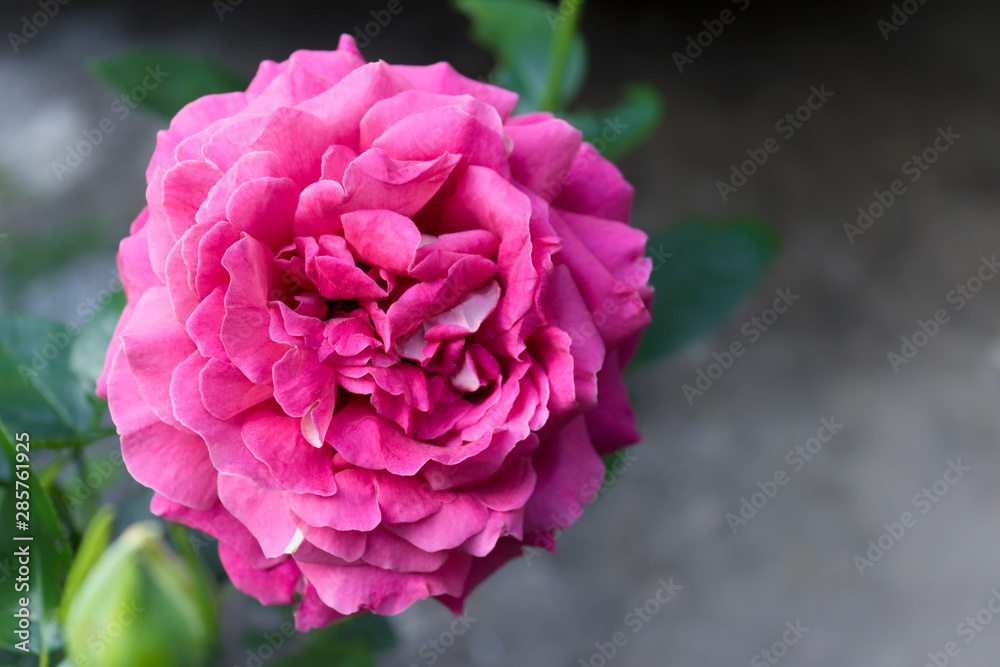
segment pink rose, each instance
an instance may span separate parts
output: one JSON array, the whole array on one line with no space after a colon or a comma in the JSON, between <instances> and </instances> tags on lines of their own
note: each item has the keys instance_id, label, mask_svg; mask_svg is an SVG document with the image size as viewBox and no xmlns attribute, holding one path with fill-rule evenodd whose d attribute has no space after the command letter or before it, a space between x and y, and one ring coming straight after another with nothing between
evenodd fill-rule
<instances>
[{"instance_id":1,"label":"pink rose","mask_svg":"<svg viewBox=\"0 0 1000 667\"><path fill-rule=\"evenodd\" d=\"M553 531L570 526L600 487L604 469L600 456L638 440L621 372L648 320L650 261L644 257L645 234L627 225L633 189L568 123L541 112L510 117L517 95L458 75L447 63L413 67L364 62L351 37L343 36L335 52L297 51L285 63L264 62L246 92L207 96L186 106L160 135L147 172L147 205L121 243L118 264L128 299L97 390L108 398L129 473L154 490L153 512L217 536L221 559L236 586L266 604L298 604L297 625L303 631L363 610L392 615L431 595L457 611L472 588L529 544L552 546Z\"/></svg>"}]
</instances>

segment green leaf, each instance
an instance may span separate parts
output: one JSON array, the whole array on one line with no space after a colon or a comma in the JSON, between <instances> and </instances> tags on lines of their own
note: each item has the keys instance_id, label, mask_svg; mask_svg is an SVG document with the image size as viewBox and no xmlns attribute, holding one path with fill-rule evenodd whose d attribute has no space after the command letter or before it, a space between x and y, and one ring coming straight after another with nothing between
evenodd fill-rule
<instances>
[{"instance_id":1,"label":"green leaf","mask_svg":"<svg viewBox=\"0 0 1000 667\"><path fill-rule=\"evenodd\" d=\"M226 68L196 56L161 48L140 48L111 56L89 59L86 64L88 71L115 91L124 95L122 102L132 108L136 105L143 110L170 119L186 104L205 95L245 90L249 82L245 77Z\"/></svg>"},{"instance_id":2,"label":"green leaf","mask_svg":"<svg viewBox=\"0 0 1000 667\"><path fill-rule=\"evenodd\" d=\"M396 643L396 637L391 625L385 617L370 613L365 613L339 622L322 631L330 634L340 642L359 642L374 651L380 651L392 648Z\"/></svg>"},{"instance_id":3,"label":"green leaf","mask_svg":"<svg viewBox=\"0 0 1000 667\"><path fill-rule=\"evenodd\" d=\"M0 445L11 467L27 479L7 491L0 507L0 562L10 571L0 589L0 645L12 649L19 640L15 632L18 628L18 617L13 615L21 609L20 600L27 597L31 636L28 647L33 654L59 647L57 620L62 588L72 557L67 533L58 518L47 493L31 468L17 468L19 452L23 462L26 442L28 447L27 456L32 457L31 440L15 430L17 442L4 425L0 423ZM28 546L30 575L29 590L17 590L14 576L21 564L17 549ZM15 503L24 501L15 495L28 491L28 530L19 529L16 525L18 509ZM18 540L14 538L31 536L32 540Z\"/></svg>"},{"instance_id":4,"label":"green leaf","mask_svg":"<svg viewBox=\"0 0 1000 667\"><path fill-rule=\"evenodd\" d=\"M614 160L637 147L647 140L657 128L662 119L664 106L662 97L656 88L647 84L634 82L626 85L624 99L620 104L605 110L564 114L561 116L582 132L585 140L591 143L608 159Z\"/></svg>"},{"instance_id":5,"label":"green leaf","mask_svg":"<svg viewBox=\"0 0 1000 667\"><path fill-rule=\"evenodd\" d=\"M272 667L367 667L375 665L373 654L395 646L396 638L391 626L385 617L366 613L345 619L325 628L315 629L299 637L302 641L294 642ZM294 632L293 622L288 618L277 629L262 633L253 633L246 638L247 649L252 655L265 645L280 648L285 642L276 643L275 637L291 637Z\"/></svg>"},{"instance_id":6,"label":"green leaf","mask_svg":"<svg viewBox=\"0 0 1000 667\"><path fill-rule=\"evenodd\" d=\"M97 379L103 371L106 354L113 334L119 320L126 301L123 291L119 290L113 293L108 302L95 309L87 316L91 318L82 325L70 349L69 360L70 369L79 379L88 392L94 392Z\"/></svg>"},{"instance_id":7,"label":"green leaf","mask_svg":"<svg viewBox=\"0 0 1000 667\"><path fill-rule=\"evenodd\" d=\"M298 651L273 663L272 667L376 667L375 659L370 649L360 642L338 643L333 643L315 640L308 642Z\"/></svg>"},{"instance_id":8,"label":"green leaf","mask_svg":"<svg viewBox=\"0 0 1000 667\"><path fill-rule=\"evenodd\" d=\"M493 54L497 62L497 68L491 78L492 82L517 92L521 97L517 107L519 113L539 109L545 94L546 85L553 58L553 45L556 35L556 29L564 19L553 5L535 0L453 0L454 7L471 21L471 38L479 45ZM576 35L571 42L555 108L562 109L575 97L583 84L587 67L586 47L582 38Z\"/></svg>"},{"instance_id":9,"label":"green leaf","mask_svg":"<svg viewBox=\"0 0 1000 667\"><path fill-rule=\"evenodd\" d=\"M36 446L73 446L105 436L106 432L93 430L93 426L104 407L92 399L93 389L86 389L70 368L70 347L80 330L75 327L32 315L15 313L0 315L0 420L15 432L28 432Z\"/></svg>"},{"instance_id":10,"label":"green leaf","mask_svg":"<svg viewBox=\"0 0 1000 667\"><path fill-rule=\"evenodd\" d=\"M773 228L758 220L744 219L716 222L697 219L676 225L650 240L646 245L653 260L653 272L650 281L655 290L652 322L644 334L636 359L647 359L676 351L694 339L724 324L756 288L776 259L781 243L780 238Z\"/></svg>"},{"instance_id":11,"label":"green leaf","mask_svg":"<svg viewBox=\"0 0 1000 667\"><path fill-rule=\"evenodd\" d=\"M116 513L113 507L104 507L97 512L88 525L67 575L60 606L60 621L65 622L66 612L73 597L86 575L111 541Z\"/></svg>"}]
</instances>

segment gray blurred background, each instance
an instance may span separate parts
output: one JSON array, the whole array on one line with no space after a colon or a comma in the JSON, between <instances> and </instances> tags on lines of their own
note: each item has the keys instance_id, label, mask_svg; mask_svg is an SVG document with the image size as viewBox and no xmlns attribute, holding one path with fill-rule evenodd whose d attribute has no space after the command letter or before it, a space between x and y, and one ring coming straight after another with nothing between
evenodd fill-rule
<instances>
[{"instance_id":1,"label":"gray blurred background","mask_svg":"<svg viewBox=\"0 0 1000 667\"><path fill-rule=\"evenodd\" d=\"M645 441L631 452L635 460L559 542L559 553L514 561L475 592L468 604L469 629L452 636L452 618L439 604L427 600L393 619L401 643L380 664L550 667L756 665L924 665L933 659L965 667L996 665L1000 659L1000 621L988 607L1000 578L1000 280L988 281L959 311L947 295L1000 250L1000 46L996 3L909 0L913 15L886 39L878 24L894 13L890 1L843 3L752 2L682 73L671 58L731 1L650 4L588 2L581 27L590 44L592 72L579 106L603 107L616 101L624 80L650 80L666 98L667 118L652 142L619 162L637 192L633 223L651 233L691 213L723 218L753 213L780 227L786 243L774 272L728 326L681 355L632 374L631 385ZM73 171L57 179L51 165L110 112L114 97L82 71L82 59L141 45L166 45L216 59L248 75L263 58L282 60L295 48L335 48L338 34L363 26L386 1L322 3L243 1L220 20L211 0L147 4L72 0L15 55L6 38L0 49L0 235L0 309L28 309L66 320L111 281L117 243L144 202L144 175L159 121L131 113ZM466 21L439 2L404 0L404 9L362 52L398 64L450 60L463 74L485 76L491 59L466 39ZM781 148L724 202L716 183L773 135ZM681 390L736 340L747 350L691 405ZM844 228L899 178L907 191L852 244ZM915 356L894 370L887 359L940 308L950 318ZM812 85L834 93L789 139L779 138L774 123L806 101ZM914 183L902 169L948 128L960 136ZM743 331L772 304L779 288L799 299L753 342ZM0 32L16 31L37 3L12 0L0 7ZM826 419L843 425L832 438L801 455ZM246 664L247 656L232 637L223 665ZM669 578L680 587L666 605L651 601ZM761 506L745 524L735 521L744 498ZM870 565L859 562L882 537ZM970 470L947 474L950 463Z\"/></svg>"}]
</instances>

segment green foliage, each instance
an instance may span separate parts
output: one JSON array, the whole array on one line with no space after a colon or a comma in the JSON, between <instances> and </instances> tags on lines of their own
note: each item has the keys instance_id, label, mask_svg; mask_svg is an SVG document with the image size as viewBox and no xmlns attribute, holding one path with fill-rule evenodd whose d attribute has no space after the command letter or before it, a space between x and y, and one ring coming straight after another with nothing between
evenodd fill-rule
<instances>
[{"instance_id":1,"label":"green foliage","mask_svg":"<svg viewBox=\"0 0 1000 667\"><path fill-rule=\"evenodd\" d=\"M582 132L585 140L595 145L605 158L614 160L640 146L652 135L662 120L664 108L662 97L655 88L647 84L634 82L626 85L623 102L602 111L585 111L562 114L562 117Z\"/></svg>"},{"instance_id":2,"label":"green foliage","mask_svg":"<svg viewBox=\"0 0 1000 667\"><path fill-rule=\"evenodd\" d=\"M93 392L98 378L103 370L106 353L126 302L124 292L119 290L112 294L108 303L93 311L92 318L82 326L70 349L69 358L69 367L81 382L86 390Z\"/></svg>"},{"instance_id":3,"label":"green foliage","mask_svg":"<svg viewBox=\"0 0 1000 667\"><path fill-rule=\"evenodd\" d=\"M111 56L90 59L87 63L88 70L115 91L123 95L123 101L131 106L135 104L142 110L170 119L188 103L205 95L245 90L249 82L245 77L217 64L199 57L166 49L156 48L139 48Z\"/></svg>"},{"instance_id":4,"label":"green foliage","mask_svg":"<svg viewBox=\"0 0 1000 667\"><path fill-rule=\"evenodd\" d=\"M697 219L676 225L650 240L647 246L654 258L654 270L650 281L655 289L653 319L645 334L636 359L647 359L677 351L692 340L724 324L756 288L775 260L781 245L780 238L773 228L758 220L744 219L716 222Z\"/></svg>"},{"instance_id":5,"label":"green foliage","mask_svg":"<svg viewBox=\"0 0 1000 667\"><path fill-rule=\"evenodd\" d=\"M13 431L30 433L33 444L42 447L63 447L80 445L108 436L110 432L97 426L105 410L105 403L94 395L93 384L89 385L71 369L72 348L80 339L80 328L27 314L0 314L0 422L4 423ZM92 345L96 334L90 333L83 337L84 344ZM83 364L85 370L94 366Z\"/></svg>"},{"instance_id":6,"label":"green foliage","mask_svg":"<svg viewBox=\"0 0 1000 667\"><path fill-rule=\"evenodd\" d=\"M470 20L472 40L493 54L497 64L489 78L490 82L517 92L521 96L515 112L521 113L539 110L553 111L582 131L585 140L591 142L609 159L614 160L642 144L656 129L662 118L664 105L659 92L651 85L634 82L626 85L623 102L605 110L564 112L580 91L586 75L587 52L584 40L574 32L584 0L570 0L557 7L538 0L453 0L453 5Z\"/></svg>"},{"instance_id":7,"label":"green foliage","mask_svg":"<svg viewBox=\"0 0 1000 667\"><path fill-rule=\"evenodd\" d=\"M389 622L385 617L364 613L343 620L325 628L315 629L300 637L301 641L296 643L274 663L272 667L373 667L375 663L374 653L388 649L395 645L396 637ZM246 638L245 644L250 654L259 651L262 646L275 646L275 636L280 634L272 630L262 633L253 633ZM294 637L292 620L288 618L280 626L280 633L290 638Z\"/></svg>"},{"instance_id":8,"label":"green foliage","mask_svg":"<svg viewBox=\"0 0 1000 667\"><path fill-rule=\"evenodd\" d=\"M453 0L453 5L471 21L471 38L479 45L493 54L498 64L491 77L491 82L517 92L521 97L517 110L521 112L541 109L548 92L549 73L557 56L553 53L558 27L565 19L558 14L553 6L536 0ZM586 75L587 63L586 47L581 37L574 35L570 38L562 75L554 92L552 110L561 110L578 94Z\"/></svg>"},{"instance_id":9,"label":"green foliage","mask_svg":"<svg viewBox=\"0 0 1000 667\"><path fill-rule=\"evenodd\" d=\"M12 485L5 489L3 501L0 505L0 561L5 573L5 580L0 588L0 645L12 649L20 639L14 632L19 629L17 613L22 608L21 600L27 598L31 635L27 648L34 653L46 652L59 646L57 623L62 589L72 557L68 536L42 483L29 467L16 468L32 456L31 441L16 431L12 434L0 423L0 445L9 465L14 472ZM30 575L29 590L17 585L18 568L21 564L19 550L28 547ZM16 504L26 499L28 503L27 530L15 522L25 520ZM31 536L31 541L14 538Z\"/></svg>"},{"instance_id":10,"label":"green foliage","mask_svg":"<svg viewBox=\"0 0 1000 667\"><path fill-rule=\"evenodd\" d=\"M74 559L67 575L61 602L60 621L65 621L66 613L74 595L86 576L110 542L112 537L116 513L112 507L104 507L96 513L90 522L84 534Z\"/></svg>"},{"instance_id":11,"label":"green foliage","mask_svg":"<svg viewBox=\"0 0 1000 667\"><path fill-rule=\"evenodd\" d=\"M158 525L154 521L131 525L100 557L86 575L69 604L63 629L68 656L78 664L99 664L103 667L178 667L206 667L217 643L218 609L212 591L206 589L200 576L182 559L167 548Z\"/></svg>"}]
</instances>

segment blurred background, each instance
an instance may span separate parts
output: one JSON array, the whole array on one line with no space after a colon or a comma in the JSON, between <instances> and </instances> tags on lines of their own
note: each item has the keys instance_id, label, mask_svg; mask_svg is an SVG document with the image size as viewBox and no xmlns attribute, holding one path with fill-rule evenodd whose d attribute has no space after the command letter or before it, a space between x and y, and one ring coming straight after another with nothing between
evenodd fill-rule
<instances>
[{"instance_id":1,"label":"blurred background","mask_svg":"<svg viewBox=\"0 0 1000 667\"><path fill-rule=\"evenodd\" d=\"M1000 245L1000 45L996 37L1000 5L981 2L766 2L758 0L591 3L585 7L581 28L590 46L591 72L579 105L602 108L617 101L623 80L649 80L666 98L666 119L652 141L618 162L637 190L632 222L651 233L689 215L762 217L780 229L786 242L774 272L725 328L675 357L632 373L631 385L645 439L603 495L558 542L559 554L531 554L510 564L476 591L459 626L437 602L424 601L392 620L401 640L379 663L391 667L422 665L551 667L755 665L996 665L1000 639L1000 550L1000 280L989 280ZM262 59L282 60L297 48L332 49L340 32L355 33L387 6L385 0L327 3L208 0L144 3L71 1L24 45L0 47L0 308L28 310L65 320L114 280L116 244L144 203L144 175L160 121L142 114L112 115L115 96L83 71L83 59L142 45L168 46L217 60L249 76ZM404 9L361 49L369 60L422 64L446 60L471 77L485 76L493 62L466 37L468 23L443 2L402 0ZM255 665L239 639L240 600L226 599L227 653L219 665ZM110 115L115 126L73 170L56 173L69 148ZM721 195L720 185L771 137L779 148L742 183ZM675 58L726 8L736 17L688 63ZM9 0L0 7L0 30L5 35L38 9L36 1ZM746 351L720 373L708 369L738 340ZM815 87L826 99L793 122L784 118L807 103ZM776 289L792 304L776 315ZM944 324L928 325L940 308L949 316ZM137 493L134 483L123 479L120 494ZM859 226L859 206L872 217Z\"/></svg>"}]
</instances>

